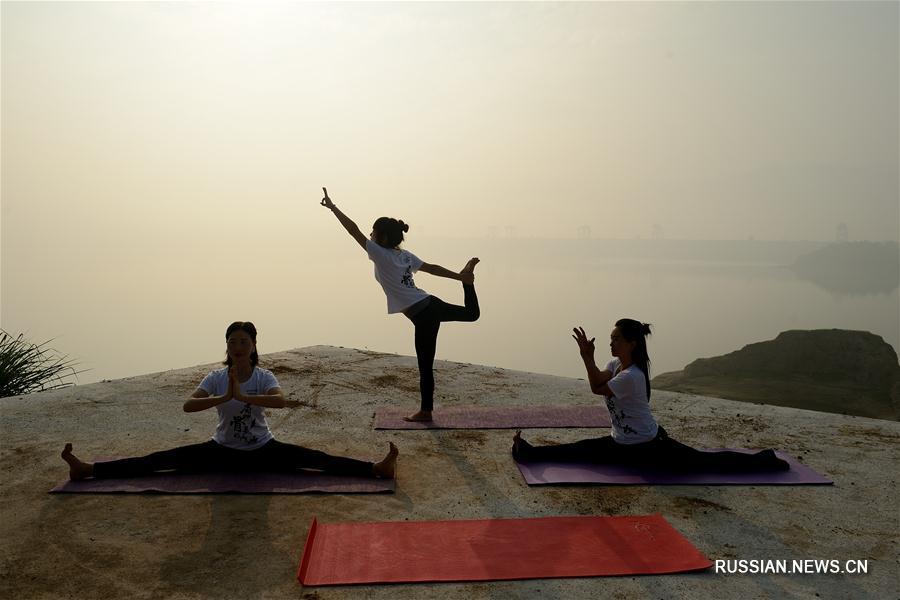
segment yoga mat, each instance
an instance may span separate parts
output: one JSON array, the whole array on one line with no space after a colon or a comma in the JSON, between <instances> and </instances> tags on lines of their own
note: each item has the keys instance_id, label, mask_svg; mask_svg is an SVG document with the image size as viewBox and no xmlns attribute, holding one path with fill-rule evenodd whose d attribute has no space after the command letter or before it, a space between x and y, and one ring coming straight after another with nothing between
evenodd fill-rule
<instances>
[{"instance_id":1,"label":"yoga mat","mask_svg":"<svg viewBox=\"0 0 900 600\"><path fill-rule=\"evenodd\" d=\"M77 481L67 481L53 488L49 493L150 493L173 494L212 494L231 493L254 494L294 494L314 492L329 493L360 493L393 492L395 488L395 480L327 475L310 471L286 474L278 473L222 473L188 474L163 473L143 477L111 479L88 479Z\"/></svg>"},{"instance_id":2,"label":"yoga mat","mask_svg":"<svg viewBox=\"0 0 900 600\"><path fill-rule=\"evenodd\" d=\"M538 485L576 483L581 484L592 483L606 485L783 485L832 484L832 481L799 462L795 458L776 450L777 455L788 462L791 467L789 471L732 473L698 472L675 472L636 467L632 466L550 462L516 463L528 485ZM729 449L750 454L756 450L740 449Z\"/></svg>"},{"instance_id":3,"label":"yoga mat","mask_svg":"<svg viewBox=\"0 0 900 600\"><path fill-rule=\"evenodd\" d=\"M646 516L587 516L514 519L320 524L313 518L298 571L298 581L307 586L352 584L504 580L546 578L675 573L709 568L712 563L659 514Z\"/></svg>"},{"instance_id":4,"label":"yoga mat","mask_svg":"<svg viewBox=\"0 0 900 600\"><path fill-rule=\"evenodd\" d=\"M376 409L375 429L499 429L576 427L577 428L597 428L610 427L608 411L605 407L581 405L563 406L485 406L439 407L433 412L433 422L409 422L402 419L416 410L409 407L380 406Z\"/></svg>"}]
</instances>

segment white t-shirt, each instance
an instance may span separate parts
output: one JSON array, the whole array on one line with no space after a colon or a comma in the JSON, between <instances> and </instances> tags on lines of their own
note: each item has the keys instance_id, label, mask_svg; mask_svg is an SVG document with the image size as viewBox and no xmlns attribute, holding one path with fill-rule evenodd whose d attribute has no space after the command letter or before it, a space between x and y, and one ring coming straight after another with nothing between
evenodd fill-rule
<instances>
[{"instance_id":1,"label":"white t-shirt","mask_svg":"<svg viewBox=\"0 0 900 600\"><path fill-rule=\"evenodd\" d=\"M267 425L263 407L246 403L233 398L216 406L218 414L218 424L212 440L226 447L244 450L252 450L262 446L274 437ZM249 379L240 385L241 392L246 395L264 395L270 390L280 386L274 375L268 370L255 367ZM228 389L228 366L208 373L198 387L213 396L221 396Z\"/></svg>"},{"instance_id":2,"label":"white t-shirt","mask_svg":"<svg viewBox=\"0 0 900 600\"><path fill-rule=\"evenodd\" d=\"M619 444L636 444L650 441L657 435L658 426L652 414L646 391L646 382L644 374L635 364L616 373L621 363L618 358L613 358L604 369L616 375L606 384L615 395L605 398L612 422L612 437Z\"/></svg>"},{"instance_id":3,"label":"white t-shirt","mask_svg":"<svg viewBox=\"0 0 900 600\"><path fill-rule=\"evenodd\" d=\"M381 285L387 297L387 303L388 313L397 313L428 297L428 293L416 287L412 275L421 268L423 261L407 250L384 248L370 239L365 241L369 259L373 261L375 278Z\"/></svg>"}]
</instances>

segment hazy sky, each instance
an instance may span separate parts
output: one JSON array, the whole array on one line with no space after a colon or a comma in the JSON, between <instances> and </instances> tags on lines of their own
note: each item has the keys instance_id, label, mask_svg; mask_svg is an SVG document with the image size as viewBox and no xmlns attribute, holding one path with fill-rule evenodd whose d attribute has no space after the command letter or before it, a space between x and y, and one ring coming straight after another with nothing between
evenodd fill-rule
<instances>
[{"instance_id":1,"label":"hazy sky","mask_svg":"<svg viewBox=\"0 0 900 600\"><path fill-rule=\"evenodd\" d=\"M154 240L214 243L227 229L251 224L258 235L305 235L334 227L315 203L324 184L338 204L367 225L379 214L399 215L425 235L478 236L510 226L521 236L571 237L585 223L596 237L650 237L656 225L666 238L833 240L837 223L845 222L852 239L898 239L899 52L897 2L597 3L430 3L418 4L30 3L2 2L2 202L4 259L86 244L102 247Z\"/></svg>"},{"instance_id":2,"label":"hazy sky","mask_svg":"<svg viewBox=\"0 0 900 600\"><path fill-rule=\"evenodd\" d=\"M318 201L325 185L336 203L367 230L374 218L387 214L409 222L412 250L437 237L574 237L583 225L597 238L834 240L838 223L846 223L850 239L897 240L900 227L900 108L900 6L897 2L487 3L56 3L0 2L2 30L2 326L40 341L61 335L60 346L105 373L127 374L210 361L220 354L220 329L234 319L267 320L268 351L318 343L366 345L412 353L409 330L388 320L368 263ZM601 330L620 315L592 309L596 300L552 295L521 302L535 328L542 315L581 307L572 319L595 319ZM484 256L484 296L535 291L534 272L502 273ZM527 354L559 336L560 353L571 351L567 318L518 346ZM807 322L773 320L762 336L801 324L880 329L826 315ZM479 249L470 242L432 260L457 268ZM470 356L466 348L490 343L461 333L458 357L501 364L498 354ZM145 366L112 365L144 345ZM650 304L637 316L627 294L619 299L628 315L659 320ZM209 345L190 350L176 335ZM438 283L425 279L419 285L444 294ZM692 356L736 347L691 349ZM742 288L740 301L760 303ZM507 335L483 326L481 336Z\"/></svg>"}]
</instances>

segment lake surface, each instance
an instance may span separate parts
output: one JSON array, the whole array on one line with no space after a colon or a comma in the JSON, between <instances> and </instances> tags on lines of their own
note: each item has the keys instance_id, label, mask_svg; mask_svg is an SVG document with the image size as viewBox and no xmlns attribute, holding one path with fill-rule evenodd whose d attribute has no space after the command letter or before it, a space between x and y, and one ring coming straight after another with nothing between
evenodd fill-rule
<instances>
[{"instance_id":1,"label":"lake surface","mask_svg":"<svg viewBox=\"0 0 900 600\"><path fill-rule=\"evenodd\" d=\"M473 254L483 259L476 272L482 317L477 323L444 323L438 342L438 358L563 376L584 377L584 369L570 332L578 324L597 339L599 364L608 359L608 336L615 319L626 316L654 324L650 348L653 374L680 369L696 358L725 354L751 343L767 340L788 329L840 328L872 331L897 349L900 336L900 302L896 285L890 291L835 293L795 275L787 266L800 255L822 247L822 243L711 242L496 239L449 240L423 238L409 248L423 259L456 270ZM363 348L392 353L414 355L412 326L403 315L386 315L386 303L365 254L348 239L337 238L304 249L294 241L255 241L248 255L223 256L221 250L174 245L120 249L100 255L62 257L56 265L3 265L3 328L13 333L24 332L34 342L55 338L50 345L80 362L79 384L219 361L224 354L224 329L233 320L253 320L260 331L258 345L262 354L318 344ZM459 283L420 273L415 276L417 285L451 303L463 303ZM33 269L44 269L36 283Z\"/></svg>"}]
</instances>

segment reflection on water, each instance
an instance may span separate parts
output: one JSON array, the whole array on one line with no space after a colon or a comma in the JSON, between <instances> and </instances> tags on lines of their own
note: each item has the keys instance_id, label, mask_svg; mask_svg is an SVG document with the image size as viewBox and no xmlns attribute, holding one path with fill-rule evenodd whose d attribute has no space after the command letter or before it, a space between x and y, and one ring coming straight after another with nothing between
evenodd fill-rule
<instances>
[{"instance_id":1,"label":"reflection on water","mask_svg":"<svg viewBox=\"0 0 900 600\"><path fill-rule=\"evenodd\" d=\"M627 315L655 325L650 347L654 374L679 369L696 358L723 354L790 329L842 328L872 331L898 349L900 303L896 286L886 293L857 296L834 294L796 276L786 265L823 244L792 244L773 249L762 242L687 248L670 243L659 252L637 252L640 242L459 240L425 240L409 247L424 260L458 270L471 255L481 257L476 280L483 315L476 324L443 324L438 343L438 358L574 377L585 376L570 329L581 324L598 342L598 362L606 361L608 333L616 319ZM224 329L232 320L252 320L257 324L262 354L318 343L413 355L413 327L403 315L386 315L384 295L372 276L372 265L360 249L340 237L311 252L300 252L295 242L258 247L251 257L224 262L219 251L185 253L183 247L157 253L106 256L78 269L48 270L24 286L25 274L9 267L4 271L3 328L24 331L33 341L57 337L52 345L93 370L79 376L83 383L219 361L224 353ZM451 303L463 303L459 283L418 273L417 285Z\"/></svg>"}]
</instances>

